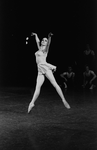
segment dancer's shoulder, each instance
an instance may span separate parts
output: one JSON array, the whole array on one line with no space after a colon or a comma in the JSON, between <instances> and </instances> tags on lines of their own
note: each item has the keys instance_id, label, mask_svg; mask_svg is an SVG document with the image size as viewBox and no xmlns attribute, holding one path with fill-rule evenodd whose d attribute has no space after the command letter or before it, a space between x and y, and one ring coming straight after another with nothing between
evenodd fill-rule
<instances>
[{"instance_id":1,"label":"dancer's shoulder","mask_svg":"<svg viewBox=\"0 0 97 150\"><path fill-rule=\"evenodd\" d=\"M35 52L35 55L39 54L41 52L39 50Z\"/></svg>"}]
</instances>

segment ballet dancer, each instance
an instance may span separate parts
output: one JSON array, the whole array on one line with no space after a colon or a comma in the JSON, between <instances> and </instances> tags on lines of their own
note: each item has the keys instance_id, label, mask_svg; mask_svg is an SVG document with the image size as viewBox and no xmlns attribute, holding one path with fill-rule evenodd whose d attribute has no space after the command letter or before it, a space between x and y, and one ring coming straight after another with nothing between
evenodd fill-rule
<instances>
[{"instance_id":1,"label":"ballet dancer","mask_svg":"<svg viewBox=\"0 0 97 150\"><path fill-rule=\"evenodd\" d=\"M66 89L68 87L71 88L69 87L73 88L74 86L74 82L75 74L72 70L72 67L68 67L68 71L67 72L63 72L60 76L65 80L64 83Z\"/></svg>"},{"instance_id":2,"label":"ballet dancer","mask_svg":"<svg viewBox=\"0 0 97 150\"><path fill-rule=\"evenodd\" d=\"M89 44L86 45L87 49L84 51L83 56L83 60L85 65L87 65L94 70L95 70L95 62L96 64L95 60L96 56L95 58L95 53L92 49L91 51Z\"/></svg>"},{"instance_id":3,"label":"ballet dancer","mask_svg":"<svg viewBox=\"0 0 97 150\"><path fill-rule=\"evenodd\" d=\"M97 75L93 72L95 71L90 70L89 67L90 66L85 66L85 72L83 74L83 78L84 76L83 81L83 86L82 84L83 88L87 88L92 89L96 86L93 84L95 80L97 77Z\"/></svg>"},{"instance_id":4,"label":"ballet dancer","mask_svg":"<svg viewBox=\"0 0 97 150\"><path fill-rule=\"evenodd\" d=\"M32 33L31 36L35 36L36 42L38 47L38 51L35 53L37 66L38 70L38 73L37 78L35 91L32 99L29 105L28 110L28 114L35 105L35 102L38 97L40 93L41 86L43 85L45 78L46 76L48 79L54 87L61 98L63 103L67 109L70 109L70 105L67 102L64 96L60 87L57 83L53 74L54 71L56 71L56 66L52 65L48 63L47 63L46 59L48 54L49 48L51 41L51 36L54 34L50 33L48 34L48 38L43 38L41 42L41 43L40 45L40 41L37 34L36 33Z\"/></svg>"}]
</instances>

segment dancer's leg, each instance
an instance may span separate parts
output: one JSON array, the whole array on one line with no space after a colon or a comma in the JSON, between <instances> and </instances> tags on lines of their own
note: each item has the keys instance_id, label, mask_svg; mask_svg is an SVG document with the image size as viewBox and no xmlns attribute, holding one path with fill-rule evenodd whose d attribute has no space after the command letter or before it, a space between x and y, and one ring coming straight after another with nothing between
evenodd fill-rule
<instances>
[{"instance_id":1,"label":"dancer's leg","mask_svg":"<svg viewBox=\"0 0 97 150\"><path fill-rule=\"evenodd\" d=\"M51 83L55 88L61 98L63 103L65 106L65 107L69 109L70 107L65 98L60 87L59 86L56 81L51 70L49 70L48 72L47 70L46 76L50 81Z\"/></svg>"},{"instance_id":2,"label":"dancer's leg","mask_svg":"<svg viewBox=\"0 0 97 150\"><path fill-rule=\"evenodd\" d=\"M33 106L34 108L34 104L40 93L40 90L45 78L44 79L44 75L40 74L38 74L37 79L37 81L35 91L32 99L29 105L28 110L28 114L29 112L32 108Z\"/></svg>"}]
</instances>

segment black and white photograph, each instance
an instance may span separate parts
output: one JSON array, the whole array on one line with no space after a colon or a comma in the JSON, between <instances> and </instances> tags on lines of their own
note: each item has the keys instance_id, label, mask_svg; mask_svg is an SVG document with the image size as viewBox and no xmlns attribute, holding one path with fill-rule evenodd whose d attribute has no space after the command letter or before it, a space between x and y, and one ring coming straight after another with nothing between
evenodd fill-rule
<instances>
[{"instance_id":1,"label":"black and white photograph","mask_svg":"<svg viewBox=\"0 0 97 150\"><path fill-rule=\"evenodd\" d=\"M35 1L1 0L0 3L0 150L97 150L97 0L81 0L59 1Z\"/></svg>"}]
</instances>

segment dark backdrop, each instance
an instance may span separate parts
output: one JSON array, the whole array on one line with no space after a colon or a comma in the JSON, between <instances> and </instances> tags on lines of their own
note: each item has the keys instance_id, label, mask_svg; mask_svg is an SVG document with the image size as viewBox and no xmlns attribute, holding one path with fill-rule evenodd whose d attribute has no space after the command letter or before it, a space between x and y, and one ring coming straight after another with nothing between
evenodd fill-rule
<instances>
[{"instance_id":1,"label":"dark backdrop","mask_svg":"<svg viewBox=\"0 0 97 150\"><path fill-rule=\"evenodd\" d=\"M37 1L36 2L28 1L8 0L1 0L0 19L0 86L22 86L26 87L29 86L34 87L37 73L37 67L35 62L35 58L34 54L37 48L34 37L31 37L31 32L36 32L40 39L48 35L49 32L52 32L54 34L50 48L49 53L47 60L48 62L57 66L57 70L55 74L57 80L59 81L59 74L67 70L67 66L71 65L74 67L74 71L77 72L77 70L83 70L79 64L83 63L83 58L82 54L86 47L87 42L96 54L97 44L96 45L97 34L97 21L96 0L91 0L87 1L77 0L61 2L57 1L56 2L48 1L41 2ZM29 42L26 46L26 37L29 36ZM95 66L96 69L96 63Z\"/></svg>"}]
</instances>

